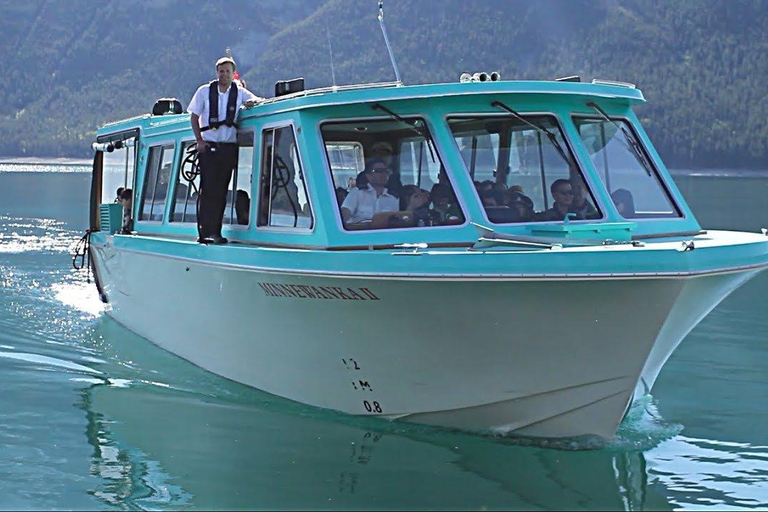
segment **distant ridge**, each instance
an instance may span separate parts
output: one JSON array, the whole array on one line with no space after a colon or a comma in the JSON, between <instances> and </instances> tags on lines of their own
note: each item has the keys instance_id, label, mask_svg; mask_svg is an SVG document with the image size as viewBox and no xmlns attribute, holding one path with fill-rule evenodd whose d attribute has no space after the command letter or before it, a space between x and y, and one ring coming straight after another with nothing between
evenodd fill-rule
<instances>
[{"instance_id":1,"label":"distant ridge","mask_svg":"<svg viewBox=\"0 0 768 512\"><path fill-rule=\"evenodd\" d=\"M768 23L768 2L760 0L492 0L385 0L388 31L404 83L454 82L462 71L500 71L504 79L548 79L570 75L626 81L638 84L650 103L635 110L669 167L768 169ZM157 96L176 96L185 107L197 85L213 78L212 62L230 45L250 90L271 97L275 80L303 76L310 87L332 85L326 23L329 27L338 84L394 79L376 17L376 2L353 0L232 0L222 5L195 0L101 1L96 9L90 0L59 2L0 0L1 24L0 61L7 72L0 89L5 100L0 106L0 154L88 157L96 126L105 122L148 112ZM230 25L231 31L210 29Z\"/></svg>"}]
</instances>

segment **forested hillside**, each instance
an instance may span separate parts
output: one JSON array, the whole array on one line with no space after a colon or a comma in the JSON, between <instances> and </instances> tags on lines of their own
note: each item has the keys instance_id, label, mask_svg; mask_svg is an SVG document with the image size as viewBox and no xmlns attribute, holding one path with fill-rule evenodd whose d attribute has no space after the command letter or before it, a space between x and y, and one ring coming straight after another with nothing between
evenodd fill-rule
<instances>
[{"instance_id":1,"label":"forested hillside","mask_svg":"<svg viewBox=\"0 0 768 512\"><path fill-rule=\"evenodd\" d=\"M768 168L768 0L385 0L385 21L404 83L455 81L462 71L499 70L506 79L550 78L576 74L587 80L599 78L636 82L650 102L636 110L669 166ZM87 0L13 2L0 0L0 55L8 79L0 84L5 101L0 106L0 155L88 156L94 128L105 121L147 112L157 96L177 96L185 106L197 85L213 77L212 62L230 45L251 90L261 95L272 95L274 80L304 75L309 86L331 85L330 43L337 84L394 79L378 23L375 0L231 0L222 4L188 0L91 2Z\"/></svg>"}]
</instances>

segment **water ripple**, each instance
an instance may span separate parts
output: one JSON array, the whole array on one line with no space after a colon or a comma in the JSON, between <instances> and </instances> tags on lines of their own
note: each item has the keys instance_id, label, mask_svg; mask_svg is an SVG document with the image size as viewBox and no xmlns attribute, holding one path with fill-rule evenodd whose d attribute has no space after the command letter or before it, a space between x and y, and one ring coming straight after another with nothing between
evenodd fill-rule
<instances>
[{"instance_id":1,"label":"water ripple","mask_svg":"<svg viewBox=\"0 0 768 512\"><path fill-rule=\"evenodd\" d=\"M82 373L95 374L101 374L101 372L83 365L53 357L30 353L14 352L0 352L0 358L4 358L21 361L34 364L57 367Z\"/></svg>"},{"instance_id":2,"label":"water ripple","mask_svg":"<svg viewBox=\"0 0 768 512\"><path fill-rule=\"evenodd\" d=\"M48 218L21 218L0 216L0 253L13 254L28 252L72 252L77 241L77 232L66 228L66 223Z\"/></svg>"},{"instance_id":3,"label":"water ripple","mask_svg":"<svg viewBox=\"0 0 768 512\"><path fill-rule=\"evenodd\" d=\"M662 443L658 447L646 454L649 468L649 479L661 481L674 499L684 509L715 509L722 510L729 507L768 508L768 447L687 437L681 435Z\"/></svg>"}]
</instances>

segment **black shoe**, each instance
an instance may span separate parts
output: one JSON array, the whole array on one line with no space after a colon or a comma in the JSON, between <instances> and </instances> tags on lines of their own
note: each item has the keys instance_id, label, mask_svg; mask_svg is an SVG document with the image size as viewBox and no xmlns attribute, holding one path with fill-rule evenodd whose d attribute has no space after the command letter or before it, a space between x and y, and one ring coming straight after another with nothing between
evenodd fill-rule
<instances>
[{"instance_id":1,"label":"black shoe","mask_svg":"<svg viewBox=\"0 0 768 512\"><path fill-rule=\"evenodd\" d=\"M220 235L216 235L212 237L213 241L213 244L219 245L222 244L226 244L228 243L228 239Z\"/></svg>"},{"instance_id":2,"label":"black shoe","mask_svg":"<svg viewBox=\"0 0 768 512\"><path fill-rule=\"evenodd\" d=\"M201 244L206 244L215 243L213 239L208 237L198 237L197 242Z\"/></svg>"}]
</instances>

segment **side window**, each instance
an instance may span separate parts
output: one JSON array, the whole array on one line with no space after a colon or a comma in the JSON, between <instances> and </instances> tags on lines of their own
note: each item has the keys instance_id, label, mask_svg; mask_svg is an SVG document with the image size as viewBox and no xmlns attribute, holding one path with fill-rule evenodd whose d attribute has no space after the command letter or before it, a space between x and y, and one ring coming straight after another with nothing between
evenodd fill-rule
<instances>
[{"instance_id":1,"label":"side window","mask_svg":"<svg viewBox=\"0 0 768 512\"><path fill-rule=\"evenodd\" d=\"M191 149L195 143L194 141L186 141L182 143L182 160L174 195L172 199L173 203L171 210L171 222L186 222L197 223L197 201L199 193L200 181L199 172L194 172L193 163L193 156ZM193 178L190 182L189 178Z\"/></svg>"},{"instance_id":2,"label":"side window","mask_svg":"<svg viewBox=\"0 0 768 512\"><path fill-rule=\"evenodd\" d=\"M363 171L365 165L363 147L359 142L351 141L341 141L337 142L325 142L326 149L330 165L334 171L332 175L335 190L341 188L347 190L355 185L357 175Z\"/></svg>"},{"instance_id":3,"label":"side window","mask_svg":"<svg viewBox=\"0 0 768 512\"><path fill-rule=\"evenodd\" d=\"M659 176L628 123L622 119L611 120L587 118L574 118L574 122L578 129L580 136L603 183L608 190L617 209L622 216L629 219L648 218L679 217L680 213L665 188Z\"/></svg>"},{"instance_id":4,"label":"side window","mask_svg":"<svg viewBox=\"0 0 768 512\"><path fill-rule=\"evenodd\" d=\"M292 126L272 128L263 130L259 200L257 226L264 226L310 228L314 225L310 207L303 173L298 156L296 143Z\"/></svg>"},{"instance_id":5,"label":"side window","mask_svg":"<svg viewBox=\"0 0 768 512\"><path fill-rule=\"evenodd\" d=\"M499 141L500 135L496 132L489 132L482 129L468 133L464 136L457 139L462 157L473 181L483 182L488 180L495 181L497 165L497 158L499 155Z\"/></svg>"},{"instance_id":6,"label":"side window","mask_svg":"<svg viewBox=\"0 0 768 512\"><path fill-rule=\"evenodd\" d=\"M238 164L231 179L226 198L226 205L223 223L233 225L249 225L251 199L250 194L252 187L254 131L238 132Z\"/></svg>"},{"instance_id":7,"label":"side window","mask_svg":"<svg viewBox=\"0 0 768 512\"><path fill-rule=\"evenodd\" d=\"M434 151L429 142L423 137L405 139L400 142L399 155L399 166L400 178L403 185L413 184L428 191L439 182L439 175L441 166L439 160L435 158Z\"/></svg>"},{"instance_id":8,"label":"side window","mask_svg":"<svg viewBox=\"0 0 768 512\"><path fill-rule=\"evenodd\" d=\"M164 212L174 154L174 144L150 147L149 155L142 194L139 220L163 221Z\"/></svg>"},{"instance_id":9,"label":"side window","mask_svg":"<svg viewBox=\"0 0 768 512\"><path fill-rule=\"evenodd\" d=\"M133 185L133 181L135 160L135 138L132 138L118 143L113 143L114 151L104 151L104 158L102 180L102 190L101 203L119 202L117 196L118 189L132 189Z\"/></svg>"}]
</instances>

